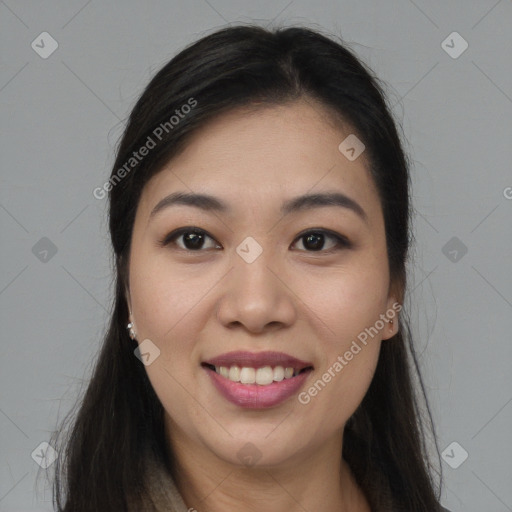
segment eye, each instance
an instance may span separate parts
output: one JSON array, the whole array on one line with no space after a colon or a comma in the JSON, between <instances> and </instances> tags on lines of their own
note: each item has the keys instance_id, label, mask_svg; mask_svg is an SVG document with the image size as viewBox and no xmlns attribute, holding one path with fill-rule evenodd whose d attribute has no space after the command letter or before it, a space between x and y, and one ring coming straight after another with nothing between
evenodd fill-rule
<instances>
[{"instance_id":1,"label":"eye","mask_svg":"<svg viewBox=\"0 0 512 512\"><path fill-rule=\"evenodd\" d=\"M325 229L313 229L303 233L297 237L296 241L303 240L303 246L305 246L307 252L333 252L333 251L351 247L350 241L343 236ZM330 239L334 243L325 250L325 239Z\"/></svg>"},{"instance_id":2,"label":"eye","mask_svg":"<svg viewBox=\"0 0 512 512\"><path fill-rule=\"evenodd\" d=\"M188 226L176 230L170 233L162 240L159 243L162 247L181 239L183 245L177 244L181 249L191 251L199 251L204 248L204 243L206 239L214 240L206 231L192 226ZM218 244L215 246L209 248L221 248Z\"/></svg>"},{"instance_id":3,"label":"eye","mask_svg":"<svg viewBox=\"0 0 512 512\"><path fill-rule=\"evenodd\" d=\"M300 234L295 240L294 245L300 240L303 240L303 245L307 252L331 252L351 247L351 243L343 236L325 229L311 229ZM192 251L199 252L205 248L205 241L208 239L215 242L214 238L210 236L207 232L199 228L192 226L188 226L177 229L165 236L165 238L159 241L159 245L163 247L167 246L171 243L186 251ZM223 249L218 243L214 243L205 249ZM331 247L325 248L325 239L331 240ZM176 242L180 240L181 244Z\"/></svg>"}]
</instances>

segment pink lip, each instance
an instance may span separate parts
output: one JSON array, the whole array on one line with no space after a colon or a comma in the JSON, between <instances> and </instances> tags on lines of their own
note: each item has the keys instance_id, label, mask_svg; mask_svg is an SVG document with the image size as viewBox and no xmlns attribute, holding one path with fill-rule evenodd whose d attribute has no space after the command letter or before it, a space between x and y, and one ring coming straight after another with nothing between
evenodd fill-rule
<instances>
[{"instance_id":1,"label":"pink lip","mask_svg":"<svg viewBox=\"0 0 512 512\"><path fill-rule=\"evenodd\" d=\"M244 384L227 379L210 368L204 367L215 386L222 396L235 405L246 408L255 409L262 409L277 406L296 393L303 385L305 380L308 378L310 371L306 371L294 377L277 382L264 386L256 384Z\"/></svg>"},{"instance_id":2,"label":"pink lip","mask_svg":"<svg viewBox=\"0 0 512 512\"><path fill-rule=\"evenodd\" d=\"M271 351L259 352L255 353L246 351L235 351L226 353L203 362L217 367L222 366L229 367L235 365L242 367L260 368L266 366L276 366L291 367L300 370L312 365L312 363L303 361L285 353Z\"/></svg>"}]
</instances>

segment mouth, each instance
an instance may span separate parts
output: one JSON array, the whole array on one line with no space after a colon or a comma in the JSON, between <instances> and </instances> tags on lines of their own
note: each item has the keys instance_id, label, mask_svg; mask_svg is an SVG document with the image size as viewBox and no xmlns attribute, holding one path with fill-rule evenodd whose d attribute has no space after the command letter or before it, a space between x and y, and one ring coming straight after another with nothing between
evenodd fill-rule
<instances>
[{"instance_id":1,"label":"mouth","mask_svg":"<svg viewBox=\"0 0 512 512\"><path fill-rule=\"evenodd\" d=\"M303 373L313 370L313 366L307 366L302 368L296 367L284 367L280 365L274 366L267 365L259 368L245 366L241 367L237 365L227 366L217 366L207 363L202 363L202 366L216 372L216 373L233 382L249 385L253 384L261 386L266 386L276 382L280 382L286 379L294 378Z\"/></svg>"},{"instance_id":2,"label":"mouth","mask_svg":"<svg viewBox=\"0 0 512 512\"><path fill-rule=\"evenodd\" d=\"M303 373L313 369L312 363L303 361L286 353L271 351L260 352L254 353L246 351L235 351L218 356L203 362L202 366L210 369L225 378L233 382L239 382L245 384L270 385L274 382L278 382L295 377Z\"/></svg>"},{"instance_id":3,"label":"mouth","mask_svg":"<svg viewBox=\"0 0 512 512\"><path fill-rule=\"evenodd\" d=\"M252 353L248 352L233 352L202 362L201 366L205 369L215 387L225 399L238 406L252 409L273 407L282 403L297 392L314 369L313 365L283 353L273 352Z\"/></svg>"}]
</instances>

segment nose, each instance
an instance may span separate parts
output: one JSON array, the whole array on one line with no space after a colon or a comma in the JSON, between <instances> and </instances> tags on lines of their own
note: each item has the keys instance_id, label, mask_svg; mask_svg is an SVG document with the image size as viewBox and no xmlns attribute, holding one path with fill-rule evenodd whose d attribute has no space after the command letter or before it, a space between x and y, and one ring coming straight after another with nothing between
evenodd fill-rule
<instances>
[{"instance_id":1,"label":"nose","mask_svg":"<svg viewBox=\"0 0 512 512\"><path fill-rule=\"evenodd\" d=\"M297 297L293 294L293 283L288 282L291 278L278 270L279 266L275 264L275 259L269 251L264 251L253 263L248 263L235 253L234 258L234 268L229 272L226 285L218 301L217 308L217 318L226 327L231 329L240 328L255 333L260 333L284 328L291 325L295 322L297 313L296 308Z\"/></svg>"}]
</instances>

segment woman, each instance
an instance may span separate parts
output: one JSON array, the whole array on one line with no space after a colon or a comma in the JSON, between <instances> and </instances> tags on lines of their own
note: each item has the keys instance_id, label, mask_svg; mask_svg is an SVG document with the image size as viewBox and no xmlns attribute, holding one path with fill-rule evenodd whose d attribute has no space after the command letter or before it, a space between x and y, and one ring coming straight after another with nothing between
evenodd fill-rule
<instances>
[{"instance_id":1,"label":"woman","mask_svg":"<svg viewBox=\"0 0 512 512\"><path fill-rule=\"evenodd\" d=\"M426 444L432 425L429 412L422 418L409 371L418 369L403 308L410 217L408 164L379 82L347 47L304 27L269 31L259 27L239 26L216 31L182 51L155 75L134 108L119 147L110 180L94 195L109 194L111 238L115 255L116 295L110 325L93 375L57 465L55 485L58 511L185 510L209 511L244 510L403 511L430 512L442 509Z\"/></svg>"}]
</instances>

